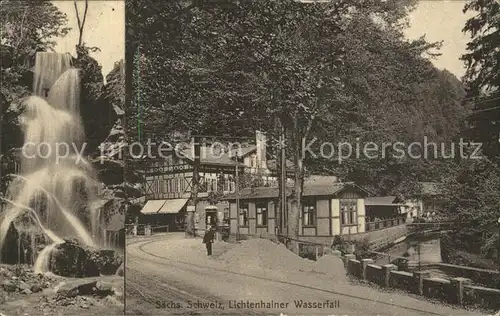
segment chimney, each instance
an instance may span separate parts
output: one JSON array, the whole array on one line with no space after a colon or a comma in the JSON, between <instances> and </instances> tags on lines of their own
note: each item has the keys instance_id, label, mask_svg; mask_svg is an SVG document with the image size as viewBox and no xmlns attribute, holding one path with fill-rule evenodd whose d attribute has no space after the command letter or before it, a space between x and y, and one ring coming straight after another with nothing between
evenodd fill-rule
<instances>
[{"instance_id":1,"label":"chimney","mask_svg":"<svg viewBox=\"0 0 500 316\"><path fill-rule=\"evenodd\" d=\"M266 146L266 142L267 142L265 134L259 131L256 131L256 154L257 168L260 169L267 169L267 160L266 153L267 151Z\"/></svg>"}]
</instances>

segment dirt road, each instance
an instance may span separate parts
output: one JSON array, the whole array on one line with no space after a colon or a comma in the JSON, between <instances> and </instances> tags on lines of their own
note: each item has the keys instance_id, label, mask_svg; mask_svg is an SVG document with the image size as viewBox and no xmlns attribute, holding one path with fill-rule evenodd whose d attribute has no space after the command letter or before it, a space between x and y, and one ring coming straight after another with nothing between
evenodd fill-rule
<instances>
[{"instance_id":1,"label":"dirt road","mask_svg":"<svg viewBox=\"0 0 500 316\"><path fill-rule=\"evenodd\" d=\"M185 239L183 234L168 234L159 237L132 241L127 245L126 272L126 305L128 315L281 315L378 315L482 315L478 313L436 304L403 294L378 291L369 287L349 284L338 284L333 280L311 273L300 272L282 274L276 271L264 270L259 271L253 270L243 271L222 265L218 260L204 257L202 241L195 239ZM215 255L222 248L224 244L215 244Z\"/></svg>"}]
</instances>

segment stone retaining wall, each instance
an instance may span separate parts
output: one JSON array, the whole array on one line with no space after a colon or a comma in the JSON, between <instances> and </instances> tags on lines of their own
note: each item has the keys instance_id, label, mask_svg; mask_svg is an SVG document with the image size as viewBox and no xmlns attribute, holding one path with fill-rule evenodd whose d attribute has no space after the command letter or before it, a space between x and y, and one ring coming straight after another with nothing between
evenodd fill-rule
<instances>
[{"instance_id":1,"label":"stone retaining wall","mask_svg":"<svg viewBox=\"0 0 500 316\"><path fill-rule=\"evenodd\" d=\"M449 275L457 277L462 277L470 279L475 283L491 288L496 288L500 289L500 273L499 271L483 269L471 267L461 266L443 263L437 263L433 264L426 265L426 268L431 269L438 269L444 272Z\"/></svg>"},{"instance_id":2,"label":"stone retaining wall","mask_svg":"<svg viewBox=\"0 0 500 316\"><path fill-rule=\"evenodd\" d=\"M377 284L384 287L396 289L443 301L443 302L455 304L463 306L471 306L484 308L494 310L500 309L500 289L489 288L472 285L470 279L461 277L457 277L449 279L431 278L429 271L414 271L413 273L401 271L397 271L397 266L390 264L379 266L374 264L372 259L355 260L354 255L347 255L343 257L347 273L348 274L365 281Z\"/></svg>"}]
</instances>

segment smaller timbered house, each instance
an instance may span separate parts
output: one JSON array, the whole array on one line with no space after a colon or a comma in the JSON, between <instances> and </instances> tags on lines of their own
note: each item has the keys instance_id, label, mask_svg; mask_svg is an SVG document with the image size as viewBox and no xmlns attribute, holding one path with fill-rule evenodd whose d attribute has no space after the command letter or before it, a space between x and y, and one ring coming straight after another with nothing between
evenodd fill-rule
<instances>
[{"instance_id":1,"label":"smaller timbered house","mask_svg":"<svg viewBox=\"0 0 500 316\"><path fill-rule=\"evenodd\" d=\"M351 182L347 183L338 182L329 184L309 182L304 184L304 188L299 223L299 234L302 239L329 240L336 235L343 235L356 234L365 232L365 198L371 196L370 192ZM279 231L286 235L286 216L278 216L278 207L279 191L277 187L261 187L242 190L238 195L234 194L227 196L226 199L229 203L230 230L231 234L253 235L257 236L272 235ZM287 194L291 194L291 188L287 188ZM282 218L281 222L277 224L277 218Z\"/></svg>"}]
</instances>

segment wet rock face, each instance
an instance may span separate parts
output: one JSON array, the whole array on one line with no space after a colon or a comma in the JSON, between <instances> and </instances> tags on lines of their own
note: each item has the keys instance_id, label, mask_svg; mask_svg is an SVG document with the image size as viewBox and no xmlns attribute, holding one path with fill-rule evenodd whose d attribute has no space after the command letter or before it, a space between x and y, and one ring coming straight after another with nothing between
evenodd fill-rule
<instances>
[{"instance_id":1,"label":"wet rock face","mask_svg":"<svg viewBox=\"0 0 500 316\"><path fill-rule=\"evenodd\" d=\"M73 62L75 67L80 69L81 91L80 100L81 106L80 110L87 138L87 149L92 152L96 149L98 145L105 137L111 127L108 122L113 119L110 115L112 112L111 106L102 100L101 96L104 85L104 79L101 71L101 67L95 59L86 54L82 54Z\"/></svg>"},{"instance_id":2,"label":"wet rock face","mask_svg":"<svg viewBox=\"0 0 500 316\"><path fill-rule=\"evenodd\" d=\"M75 62L75 66L81 69L81 81L82 85L81 100L81 113L84 123L87 136L88 148L90 152L96 151L100 143L104 141L109 135L115 133L112 129L119 116L123 115L124 101L124 79L123 62L115 64L114 68L106 77L107 82L105 85L101 69L97 61L88 55L82 54Z\"/></svg>"},{"instance_id":3,"label":"wet rock face","mask_svg":"<svg viewBox=\"0 0 500 316\"><path fill-rule=\"evenodd\" d=\"M15 227L12 222L8 230L4 245L0 252L0 262L10 264L34 264L40 246L43 248L46 243L43 233L34 231L24 231Z\"/></svg>"},{"instance_id":4,"label":"wet rock face","mask_svg":"<svg viewBox=\"0 0 500 316\"><path fill-rule=\"evenodd\" d=\"M15 228L13 224L11 223L6 235L3 248L1 249L0 256L0 261L4 263L10 264L14 264L18 263L19 251L18 243L19 237L19 232Z\"/></svg>"},{"instance_id":5,"label":"wet rock face","mask_svg":"<svg viewBox=\"0 0 500 316\"><path fill-rule=\"evenodd\" d=\"M66 242L58 246L51 256L49 270L55 274L60 276L81 278L86 277L92 277L102 275L114 275L123 261L123 257L115 252L114 250L99 250L86 248L73 241L66 241Z\"/></svg>"}]
</instances>

